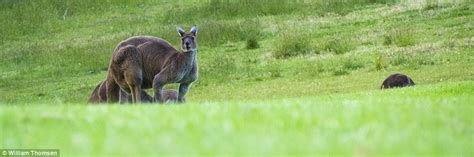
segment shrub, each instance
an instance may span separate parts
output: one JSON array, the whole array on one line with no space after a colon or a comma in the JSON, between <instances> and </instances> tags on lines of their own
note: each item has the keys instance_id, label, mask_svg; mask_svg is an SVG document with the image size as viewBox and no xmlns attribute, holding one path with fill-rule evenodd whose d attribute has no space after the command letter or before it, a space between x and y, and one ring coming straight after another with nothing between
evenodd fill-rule
<instances>
[{"instance_id":1,"label":"shrub","mask_svg":"<svg viewBox=\"0 0 474 157\"><path fill-rule=\"evenodd\" d=\"M229 42L233 42L249 40L254 40L256 45L251 46L258 46L257 41L259 37L261 28L260 23L255 20L251 19L247 19L240 21L218 21L208 20L201 22L196 25L201 29L198 35L199 39L198 40L199 43L206 46L215 46Z\"/></svg>"},{"instance_id":2,"label":"shrub","mask_svg":"<svg viewBox=\"0 0 474 157\"><path fill-rule=\"evenodd\" d=\"M333 75L336 76L346 75L350 73L348 70L344 69L337 69L333 71Z\"/></svg>"},{"instance_id":3,"label":"shrub","mask_svg":"<svg viewBox=\"0 0 474 157\"><path fill-rule=\"evenodd\" d=\"M309 53L311 50L311 39L309 35L305 31L295 30L290 30L292 31L288 31L281 33L283 34L278 35L277 39L274 44L275 49L274 52L274 57L279 58L287 58L289 57L301 55Z\"/></svg>"},{"instance_id":4,"label":"shrub","mask_svg":"<svg viewBox=\"0 0 474 157\"><path fill-rule=\"evenodd\" d=\"M384 67L382 61L382 53L376 53L375 58L375 63L374 61L375 65L375 69L378 71L384 69Z\"/></svg>"},{"instance_id":5,"label":"shrub","mask_svg":"<svg viewBox=\"0 0 474 157\"><path fill-rule=\"evenodd\" d=\"M339 35L335 35L326 40L323 49L329 52L332 52L336 54L343 54L352 50L353 48L354 50L355 45L352 41L352 40L347 37L343 37Z\"/></svg>"},{"instance_id":6,"label":"shrub","mask_svg":"<svg viewBox=\"0 0 474 157\"><path fill-rule=\"evenodd\" d=\"M424 6L423 5L423 10L432 10L440 7L438 3L438 1L432 0L426 0Z\"/></svg>"},{"instance_id":7,"label":"shrub","mask_svg":"<svg viewBox=\"0 0 474 157\"><path fill-rule=\"evenodd\" d=\"M346 75L351 73L352 71L360 69L365 67L365 65L368 61L365 59L360 57L354 56L335 56L335 58L325 63L322 63L326 71L333 74L335 76Z\"/></svg>"},{"instance_id":8,"label":"shrub","mask_svg":"<svg viewBox=\"0 0 474 157\"><path fill-rule=\"evenodd\" d=\"M254 49L259 48L259 45L257 40L256 37L252 36L251 37L247 39L246 46L247 49Z\"/></svg>"},{"instance_id":9,"label":"shrub","mask_svg":"<svg viewBox=\"0 0 474 157\"><path fill-rule=\"evenodd\" d=\"M364 67L364 64L360 62L354 60L350 58L347 58L343 63L343 68L348 70L350 71L359 69Z\"/></svg>"},{"instance_id":10,"label":"shrub","mask_svg":"<svg viewBox=\"0 0 474 157\"><path fill-rule=\"evenodd\" d=\"M403 47L408 46L410 46L416 44L416 42L413 35L414 32L411 31L407 28L396 28L398 29L393 29L388 32L384 35L384 40L383 44L386 45L392 45L392 44Z\"/></svg>"}]
</instances>

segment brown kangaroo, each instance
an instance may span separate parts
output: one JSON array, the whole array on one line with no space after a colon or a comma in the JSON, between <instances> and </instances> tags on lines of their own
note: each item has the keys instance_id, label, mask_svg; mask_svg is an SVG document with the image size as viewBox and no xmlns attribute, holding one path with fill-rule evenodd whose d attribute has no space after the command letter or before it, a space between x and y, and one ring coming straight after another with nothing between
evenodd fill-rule
<instances>
[{"instance_id":1,"label":"brown kangaroo","mask_svg":"<svg viewBox=\"0 0 474 157\"><path fill-rule=\"evenodd\" d=\"M414 86L415 84L413 80L407 76L402 74L400 74L396 73L398 74L393 74L389 76L389 77L384 80L380 88L382 89L387 88L401 87L410 86Z\"/></svg>"},{"instance_id":2,"label":"brown kangaroo","mask_svg":"<svg viewBox=\"0 0 474 157\"><path fill-rule=\"evenodd\" d=\"M197 28L193 26L188 34L178 26L177 30L181 38L180 50L175 49L170 43L157 37L147 36L137 36L129 38L119 43L114 52L109 68L109 72L107 78L107 102L112 102L117 101L117 94L112 94L119 92L121 88L128 92L131 92L133 102L140 102L140 90L143 89L153 88L155 93L154 98L155 102L163 103L163 86L170 83L179 83L178 102L185 102L185 96L193 82L198 79L197 50L196 36L197 32Z\"/></svg>"},{"instance_id":3,"label":"brown kangaroo","mask_svg":"<svg viewBox=\"0 0 474 157\"><path fill-rule=\"evenodd\" d=\"M105 103L107 102L106 89L105 83L106 82L102 81L96 87L91 95L89 99L89 103ZM163 99L168 102L176 102L178 93L174 90L163 90ZM153 102L154 98L149 95L144 91L142 89L141 94L141 100L144 102ZM121 91L120 94L122 102L131 102L131 95L130 95L123 91Z\"/></svg>"}]
</instances>

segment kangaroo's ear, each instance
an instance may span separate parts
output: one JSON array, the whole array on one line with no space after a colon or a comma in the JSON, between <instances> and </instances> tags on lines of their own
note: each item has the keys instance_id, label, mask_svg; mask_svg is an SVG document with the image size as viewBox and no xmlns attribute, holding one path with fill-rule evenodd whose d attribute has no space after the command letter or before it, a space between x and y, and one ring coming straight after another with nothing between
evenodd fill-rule
<instances>
[{"instance_id":1,"label":"kangaroo's ear","mask_svg":"<svg viewBox=\"0 0 474 157\"><path fill-rule=\"evenodd\" d=\"M194 36L196 36L197 32L197 27L195 26L193 26L190 31L190 33Z\"/></svg>"},{"instance_id":2,"label":"kangaroo's ear","mask_svg":"<svg viewBox=\"0 0 474 157\"><path fill-rule=\"evenodd\" d=\"M181 27L177 26L176 28L178 33L179 33L180 37L183 37L185 33L185 32Z\"/></svg>"}]
</instances>

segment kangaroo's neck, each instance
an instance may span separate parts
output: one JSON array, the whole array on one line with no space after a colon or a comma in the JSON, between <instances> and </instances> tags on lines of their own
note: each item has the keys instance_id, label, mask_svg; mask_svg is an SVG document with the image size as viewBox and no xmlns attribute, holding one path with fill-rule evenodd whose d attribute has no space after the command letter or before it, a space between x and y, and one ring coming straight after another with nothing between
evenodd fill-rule
<instances>
[{"instance_id":1,"label":"kangaroo's neck","mask_svg":"<svg viewBox=\"0 0 474 157\"><path fill-rule=\"evenodd\" d=\"M184 61L186 65L190 65L195 63L197 51L196 49L193 50L185 52L182 52L184 56Z\"/></svg>"}]
</instances>

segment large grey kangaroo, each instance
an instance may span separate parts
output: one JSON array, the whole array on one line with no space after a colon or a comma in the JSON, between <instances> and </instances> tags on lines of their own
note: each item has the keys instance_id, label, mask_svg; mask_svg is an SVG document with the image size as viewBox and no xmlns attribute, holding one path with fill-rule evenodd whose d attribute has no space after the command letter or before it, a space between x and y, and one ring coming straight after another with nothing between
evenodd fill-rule
<instances>
[{"instance_id":1,"label":"large grey kangaroo","mask_svg":"<svg viewBox=\"0 0 474 157\"><path fill-rule=\"evenodd\" d=\"M197 46L196 39L197 29L194 25L188 34L178 26L177 30L181 38L180 50L175 49L170 43L157 37L147 36L137 36L129 38L119 43L114 52L109 68L109 72L107 78L107 94L107 103L118 102L117 94L112 94L120 91L120 88L127 92L131 93L133 102L140 102L140 94L141 89L147 89L153 87L155 95L154 96L155 102L164 103L162 93L164 85L171 83L179 83L178 98L179 103L185 102L185 96L193 82L198 79L198 68L196 56L197 54Z\"/></svg>"}]
</instances>

